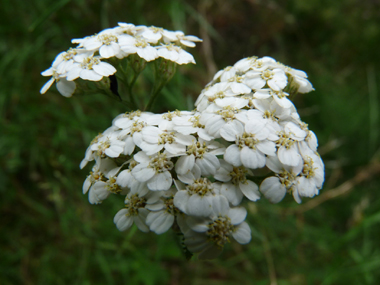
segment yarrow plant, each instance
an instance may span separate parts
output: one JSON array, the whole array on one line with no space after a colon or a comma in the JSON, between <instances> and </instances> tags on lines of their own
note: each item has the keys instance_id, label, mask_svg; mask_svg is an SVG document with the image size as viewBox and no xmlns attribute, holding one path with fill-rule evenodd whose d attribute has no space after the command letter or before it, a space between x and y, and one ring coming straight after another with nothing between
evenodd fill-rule
<instances>
[{"instance_id":1,"label":"yarrow plant","mask_svg":"<svg viewBox=\"0 0 380 285\"><path fill-rule=\"evenodd\" d=\"M149 62L153 62L155 79L150 98L143 111L134 110L118 115L113 121L111 126L91 142L80 165L82 169L90 162L95 162L83 185L83 193L88 195L90 204L100 204L111 195L122 195L124 202L112 220L120 231L128 230L134 223L141 231L162 234L172 228L181 234L187 252L199 254L199 259L211 259L217 257L232 238L242 245L251 241L251 229L245 221L247 214L243 201L254 202L263 197L274 203L280 202L287 194L292 195L297 203L301 203L302 197L312 197L318 194L324 182L324 165L317 151L317 137L300 118L294 105L290 99L298 93L307 93L313 90L305 72L284 65L269 57L259 58L255 57L245 58L215 74L214 78L201 92L192 111L169 111L160 115L149 112L156 97L162 88L173 77L177 65L195 63L193 56L184 49L202 40L194 36L189 36L180 31L170 31L160 28L120 23L117 27L104 30L93 36L72 40L77 46L59 54L47 70L41 74L52 78L40 89L43 94L56 82L57 89L64 96L69 97L76 93L103 93L137 109L139 100L133 95L133 87L139 75Z\"/></svg>"}]
</instances>

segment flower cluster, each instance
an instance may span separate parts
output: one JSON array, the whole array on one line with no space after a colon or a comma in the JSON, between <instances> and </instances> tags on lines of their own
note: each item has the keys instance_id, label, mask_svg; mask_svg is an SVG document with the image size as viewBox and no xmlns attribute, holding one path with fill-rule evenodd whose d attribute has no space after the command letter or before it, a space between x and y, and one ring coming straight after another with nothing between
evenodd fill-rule
<instances>
[{"instance_id":1,"label":"flower cluster","mask_svg":"<svg viewBox=\"0 0 380 285\"><path fill-rule=\"evenodd\" d=\"M318 194L324 180L324 165L317 151L317 139L306 123L302 122L290 98L296 94L311 92L313 88L304 72L286 66L269 57L242 59L235 64L216 73L213 79L202 91L195 104L196 109L192 111L177 111L160 114L137 110L118 115L107 130L93 139L79 167L83 168L91 161L95 162L83 185L83 193L88 194L90 204L100 204L111 195L123 195L125 206L114 215L114 222L120 231L128 230L134 223L142 232L152 231L159 235L173 228L182 233L186 250L198 254L201 259L215 258L232 238L242 245L251 241L251 229L245 221L247 214L243 201L254 202L263 196L273 203L279 202L289 193L299 204L302 197L312 197ZM58 55L49 69L41 74L52 77L40 91L44 94L56 80L59 93L70 98L82 80L103 83L103 92L113 92L111 78L116 72L115 64L124 76L118 78L127 85L130 100L133 104L132 86L147 62L157 60L153 96L144 110L149 109L155 97L175 72L174 64L194 63L194 57L182 48L191 47L201 40L194 36L187 36L181 31L169 31L159 28L120 23L116 28L104 30L93 36L73 40L78 46ZM132 79L118 60L126 59L133 74Z\"/></svg>"},{"instance_id":2,"label":"flower cluster","mask_svg":"<svg viewBox=\"0 0 380 285\"><path fill-rule=\"evenodd\" d=\"M93 81L97 82L116 73L116 68L112 64L131 55L135 55L147 62L153 61L158 58L162 58L180 65L191 63L195 63L193 56L183 49L186 47L195 47L195 42L203 41L195 36L186 35L181 31L169 31L162 28L141 26L136 26L132 24L120 23L117 27L106 29L97 34L81 39L73 39L71 43L78 44L76 48L72 48L57 55L50 68L41 73L44 76L51 76L51 79L41 88L40 93L44 94L52 85L55 81L58 90L62 95L68 97L72 96L76 88L75 80L79 78L83 80Z\"/></svg>"},{"instance_id":3,"label":"flower cluster","mask_svg":"<svg viewBox=\"0 0 380 285\"><path fill-rule=\"evenodd\" d=\"M318 154L316 137L301 120L286 91L291 89L297 92L307 92L313 89L303 72L285 66L268 57L260 58L246 58L219 72L201 93L196 103L197 109L193 111L178 111L159 114L137 111L121 114L114 119L111 127L95 138L87 150L81 168L94 159L96 164L84 183L83 193L89 192L89 202L99 204L111 194L125 195L125 207L115 215L114 222L119 230L124 231L134 223L143 232L152 231L160 235L176 224L184 235L184 243L191 252L200 253L198 258L215 258L232 236L240 244L247 244L251 238L251 231L245 220L248 211L241 205L244 198L250 201L257 201L262 195L274 203L281 201L288 192L299 204L302 197L312 197L317 194L324 180L324 166ZM259 169L266 169L264 178L257 175ZM253 176L256 182L261 180L260 186L253 181Z\"/></svg>"}]
</instances>

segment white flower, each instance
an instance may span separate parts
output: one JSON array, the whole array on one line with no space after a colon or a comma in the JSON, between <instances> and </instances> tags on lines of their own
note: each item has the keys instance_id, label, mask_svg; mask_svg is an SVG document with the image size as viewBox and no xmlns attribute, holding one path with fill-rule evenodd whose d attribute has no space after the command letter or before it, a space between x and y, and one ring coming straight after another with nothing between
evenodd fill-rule
<instances>
[{"instance_id":1,"label":"white flower","mask_svg":"<svg viewBox=\"0 0 380 285\"><path fill-rule=\"evenodd\" d=\"M247 174L253 176L252 172L248 169L244 167L235 167L228 163L224 160L220 160L221 167L219 168L217 172L214 176L216 180L222 181L220 188L220 193L227 198L230 203L235 206L239 205L243 197L243 195L252 201L256 201L260 198L260 194L258 190L258 186L253 182L247 179Z\"/></svg>"},{"instance_id":2,"label":"white flower","mask_svg":"<svg viewBox=\"0 0 380 285\"><path fill-rule=\"evenodd\" d=\"M176 117L173 118L173 122L174 124L173 129L178 132L184 135L196 134L202 139L208 141L209 141L214 138L213 137L209 135L205 129L205 125L204 125L200 123L200 119L201 113L197 112L194 113L186 114Z\"/></svg>"},{"instance_id":3,"label":"white flower","mask_svg":"<svg viewBox=\"0 0 380 285\"><path fill-rule=\"evenodd\" d=\"M123 194L123 195L127 194L127 189L122 187L117 183L116 176L121 167L116 167L98 179L90 186L89 193L89 200L91 204L99 204L108 197L111 193L116 194Z\"/></svg>"},{"instance_id":4,"label":"white flower","mask_svg":"<svg viewBox=\"0 0 380 285\"><path fill-rule=\"evenodd\" d=\"M103 157L107 156L113 158L119 157L119 156L124 150L125 142L119 140L118 136L118 132L113 132L108 134L107 134L100 136L102 137L97 137L96 141L93 141L90 148L91 151L96 153L97 156Z\"/></svg>"},{"instance_id":5,"label":"white flower","mask_svg":"<svg viewBox=\"0 0 380 285\"><path fill-rule=\"evenodd\" d=\"M228 80L236 75L236 69L231 66L228 66L223 69L219 71L214 75L213 80L214 81L218 81L216 80L220 79L220 82L224 82L228 81Z\"/></svg>"},{"instance_id":6,"label":"white flower","mask_svg":"<svg viewBox=\"0 0 380 285\"><path fill-rule=\"evenodd\" d=\"M291 122L287 122L284 127L284 131L280 131L278 134L279 138L276 142L278 149L277 155L281 163L291 166L296 166L303 160L299 152L297 141L302 141L306 136L306 132L298 126Z\"/></svg>"},{"instance_id":7,"label":"white flower","mask_svg":"<svg viewBox=\"0 0 380 285\"><path fill-rule=\"evenodd\" d=\"M157 47L157 52L158 56L174 62L180 65L185 64L191 63L195 64L195 61L192 55L181 48L172 44L168 44L170 45L162 45Z\"/></svg>"},{"instance_id":8,"label":"white flower","mask_svg":"<svg viewBox=\"0 0 380 285\"><path fill-rule=\"evenodd\" d=\"M154 204L160 197L162 193L156 192L151 192L146 188L138 193L129 193L125 200L125 208L118 211L114 218L114 222L120 231L124 231L129 229L134 222L140 230L144 232L149 232L149 228L146 224L146 219L150 211L145 207L150 204Z\"/></svg>"},{"instance_id":9,"label":"white flower","mask_svg":"<svg viewBox=\"0 0 380 285\"><path fill-rule=\"evenodd\" d=\"M262 71L268 68L274 68L278 66L277 62L273 58L266 56L262 58L258 58L254 56L255 57L250 57L242 59L235 63L234 68L242 73L245 73L251 69L257 71Z\"/></svg>"},{"instance_id":10,"label":"white flower","mask_svg":"<svg viewBox=\"0 0 380 285\"><path fill-rule=\"evenodd\" d=\"M225 131L224 138L229 141L235 140L235 144L230 145L226 150L224 157L225 160L235 166L239 166L244 165L245 167L254 169L264 167L266 159L266 155L275 156L275 144L271 141L267 140L270 132L266 127L264 120L250 120L246 122L244 128L242 124L237 124L234 126L225 127Z\"/></svg>"},{"instance_id":11,"label":"white flower","mask_svg":"<svg viewBox=\"0 0 380 285\"><path fill-rule=\"evenodd\" d=\"M118 42L118 38L119 36L114 29L107 29L102 31L98 34L92 37L86 38L81 42L81 46L85 49L89 51L99 51L100 56L104 58L108 58L113 57L119 54L120 48Z\"/></svg>"},{"instance_id":12,"label":"white flower","mask_svg":"<svg viewBox=\"0 0 380 285\"><path fill-rule=\"evenodd\" d=\"M146 222L149 227L151 231L155 232L157 234L161 234L167 231L173 224L176 216L178 215L179 211L174 205L173 201L173 197L176 191L171 191L173 188L171 190L165 191L165 193L156 203L146 206L151 211L147 217Z\"/></svg>"},{"instance_id":13,"label":"white flower","mask_svg":"<svg viewBox=\"0 0 380 285\"><path fill-rule=\"evenodd\" d=\"M251 231L248 225L244 220L247 214L246 208L241 207L229 208L227 200L222 196L220 196L213 201L213 212L209 217L201 218L190 217L186 219L188 224L191 229L185 232L185 243L190 251L197 253L199 253L199 259L211 259L217 257L221 252L225 244L230 241L231 236L238 242L241 244L246 244L250 242L251 238Z\"/></svg>"},{"instance_id":14,"label":"white flower","mask_svg":"<svg viewBox=\"0 0 380 285\"><path fill-rule=\"evenodd\" d=\"M175 169L177 173L180 180L183 180L180 175L184 175L192 171L195 166L198 167L202 175L206 176L215 174L220 165L217 156L223 154L225 150L218 142L212 141L205 141L200 138L196 141L194 140L192 144L187 146L186 153L179 158L176 164Z\"/></svg>"},{"instance_id":15,"label":"white flower","mask_svg":"<svg viewBox=\"0 0 380 285\"><path fill-rule=\"evenodd\" d=\"M124 52L126 56L130 54L138 54L138 56L149 62L157 58L158 56L156 49L149 44L144 38L140 37L134 37L127 35L123 36L125 37L120 37L119 40L119 44L122 52Z\"/></svg>"},{"instance_id":16,"label":"white flower","mask_svg":"<svg viewBox=\"0 0 380 285\"><path fill-rule=\"evenodd\" d=\"M174 197L174 204L177 208L183 212L188 215L195 216L200 216L207 217L212 213L213 209L213 200L219 199L220 193L217 183L212 183L206 178L197 178L187 185L186 185L179 181L175 181L175 184L178 190Z\"/></svg>"},{"instance_id":17,"label":"white flower","mask_svg":"<svg viewBox=\"0 0 380 285\"><path fill-rule=\"evenodd\" d=\"M97 203L95 202L99 200L91 189L94 184L99 181L107 181L108 174L112 169L116 169L117 165L110 159L98 159L92 169L92 170L85 180L82 188L83 194L85 194L90 190L89 196L89 200L91 204Z\"/></svg>"},{"instance_id":18,"label":"white flower","mask_svg":"<svg viewBox=\"0 0 380 285\"><path fill-rule=\"evenodd\" d=\"M81 170L82 169L86 166L88 162L93 160L96 158L104 157L106 156L104 152L105 148L103 151L94 151L93 146L95 144L99 143L99 140L105 140L107 136L110 137L117 138L117 135L113 133L118 129L113 126L111 126L102 133L95 137L91 142L85 153L85 158L81 161L80 166ZM106 145L107 144L103 145L106 146Z\"/></svg>"},{"instance_id":19,"label":"white flower","mask_svg":"<svg viewBox=\"0 0 380 285\"><path fill-rule=\"evenodd\" d=\"M136 180L142 182L146 182L149 189L153 191L167 190L171 187L172 183L172 177L170 171L174 165L170 160L165 153L158 153L153 156L149 156L141 151L134 155L134 159L141 164L139 164L133 168L132 173Z\"/></svg>"},{"instance_id":20,"label":"white flower","mask_svg":"<svg viewBox=\"0 0 380 285\"><path fill-rule=\"evenodd\" d=\"M117 177L117 184L121 186L122 187L128 187L132 193L137 193L141 187L145 186L146 183L140 182L134 178L134 177L131 172L132 172L133 168L137 165L137 163L133 158L131 159L124 164L128 164L128 169L125 169L120 172Z\"/></svg>"},{"instance_id":21,"label":"white flower","mask_svg":"<svg viewBox=\"0 0 380 285\"><path fill-rule=\"evenodd\" d=\"M231 104L226 106L222 108L214 104L212 104L207 108L205 112L203 112L200 119L200 123L205 124L206 129L209 134L214 137L217 138L223 137L224 132L225 128L233 127L239 123L236 116L241 110L240 109L246 104L243 102L232 102Z\"/></svg>"},{"instance_id":22,"label":"white flower","mask_svg":"<svg viewBox=\"0 0 380 285\"><path fill-rule=\"evenodd\" d=\"M50 80L41 88L40 92L41 94L45 94L47 90L51 87L54 82L56 82L56 85L57 89L60 93L62 95L66 97L71 97L75 91L76 85L74 82L67 81L65 77L65 75L62 75L57 72L55 68L52 67L48 69L41 73L41 75L46 76L52 76Z\"/></svg>"},{"instance_id":23,"label":"white flower","mask_svg":"<svg viewBox=\"0 0 380 285\"><path fill-rule=\"evenodd\" d=\"M287 191L292 192L294 197L297 202L300 202L299 196L297 190L297 176L301 171L303 166L302 159L297 166L291 166L285 165L280 162L276 156L272 156L267 158L267 162L266 164L268 168L275 172L276 176L272 176L267 178L262 182L260 186L260 190L267 199L273 203L277 203L281 201L285 196Z\"/></svg>"},{"instance_id":24,"label":"white flower","mask_svg":"<svg viewBox=\"0 0 380 285\"><path fill-rule=\"evenodd\" d=\"M183 35L185 34L181 31L175 31L174 33L176 37L180 42L182 44L185 46L190 47L194 47L196 46L195 42L202 42L203 40L195 36L191 35Z\"/></svg>"},{"instance_id":25,"label":"white flower","mask_svg":"<svg viewBox=\"0 0 380 285\"><path fill-rule=\"evenodd\" d=\"M272 69L274 70L268 68L262 71L255 71L253 70L249 71L245 74L245 78L243 82L252 89L257 90L263 88L267 84L271 89L275 91L279 91L283 89L287 84L287 78L284 71L279 68Z\"/></svg>"},{"instance_id":26,"label":"white flower","mask_svg":"<svg viewBox=\"0 0 380 285\"><path fill-rule=\"evenodd\" d=\"M277 104L283 108L291 108L293 105L293 103L286 97L290 95L289 94L280 90L281 91L276 91L269 89L259 89L261 90L257 90L254 94L254 97L257 99L266 99L272 97Z\"/></svg>"},{"instance_id":27,"label":"white flower","mask_svg":"<svg viewBox=\"0 0 380 285\"><path fill-rule=\"evenodd\" d=\"M94 56L86 54L82 54L74 57L75 63L73 63L71 69L67 73L67 81L73 81L79 77L85 80L96 81L100 81L104 76L108 77L116 72L116 70L110 63L102 62L98 56Z\"/></svg>"},{"instance_id":28,"label":"white flower","mask_svg":"<svg viewBox=\"0 0 380 285\"><path fill-rule=\"evenodd\" d=\"M174 131L162 131L157 127L151 126L147 126L141 131L142 137L142 141L139 146L147 155L152 155L160 151L164 148L168 152L174 155L178 155L186 152L186 145L190 145L194 140L195 142L195 137L189 135L185 135L178 133Z\"/></svg>"},{"instance_id":29,"label":"white flower","mask_svg":"<svg viewBox=\"0 0 380 285\"><path fill-rule=\"evenodd\" d=\"M74 57L80 54L88 52L86 50L79 48L70 48L69 50L59 53L55 59L52 64L52 66L56 68L57 72L61 75L65 75L67 71L71 69L74 62Z\"/></svg>"},{"instance_id":30,"label":"white flower","mask_svg":"<svg viewBox=\"0 0 380 285\"><path fill-rule=\"evenodd\" d=\"M307 75L304 71L296 69L291 68L289 67L285 67L285 72L291 75L292 77L292 79L297 86L298 87L297 92L302 93L309 93L309 92L314 90L313 86L312 85L308 79L307 81Z\"/></svg>"},{"instance_id":31,"label":"white flower","mask_svg":"<svg viewBox=\"0 0 380 285\"><path fill-rule=\"evenodd\" d=\"M324 168L323 163L319 156L316 155L310 151L307 155L303 155L303 167L301 172L297 178L297 186L294 195L298 195L296 201L300 203L300 197L313 197L319 193L319 189L322 188L323 183L324 179Z\"/></svg>"}]
</instances>

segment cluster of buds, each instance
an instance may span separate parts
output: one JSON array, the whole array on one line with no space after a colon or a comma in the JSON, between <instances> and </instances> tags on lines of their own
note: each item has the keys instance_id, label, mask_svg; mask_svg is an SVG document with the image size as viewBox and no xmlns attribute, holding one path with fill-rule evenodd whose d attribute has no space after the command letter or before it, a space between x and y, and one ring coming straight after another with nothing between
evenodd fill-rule
<instances>
[{"instance_id":1,"label":"cluster of buds","mask_svg":"<svg viewBox=\"0 0 380 285\"><path fill-rule=\"evenodd\" d=\"M137 110L118 115L107 130L97 136L91 143L80 166L84 167L91 161L96 162L83 185L83 194L87 193L90 204L99 204L113 194L124 196L124 207L114 215L114 222L120 231L125 231L134 224L143 232L152 231L159 235L172 228L182 233L186 250L199 254L199 259L209 259L217 257L231 237L241 244L248 244L251 239L251 229L245 221L247 212L242 201L255 202L263 196L273 203L278 203L289 193L299 204L302 197L312 197L318 194L324 180L324 165L317 151L317 137L300 118L294 105L289 99L296 94L311 92L313 88L304 72L286 66L269 57L242 59L235 64L218 72L202 91L195 104L195 111L177 111L160 114ZM192 56L181 49L176 56L172 51L173 42L192 47L199 39L193 36L186 36L181 32L172 32L155 28L138 27L128 24L121 24L116 28L104 31L95 36L73 41L80 44L78 49L91 50L93 59L95 51L99 53L99 58L122 57L135 54L146 62L161 56L179 64L193 62ZM83 79L91 80L95 78L76 61L89 55L86 50L66 61L62 60L67 53L58 57L50 70L65 71L65 77L58 77L60 81L69 81L85 74ZM100 76L107 76L115 72L108 66L109 74L99 73L93 64L92 71ZM105 38L113 39L105 43ZM77 66L66 69L68 65ZM150 46L158 43L162 45Z\"/></svg>"}]
</instances>

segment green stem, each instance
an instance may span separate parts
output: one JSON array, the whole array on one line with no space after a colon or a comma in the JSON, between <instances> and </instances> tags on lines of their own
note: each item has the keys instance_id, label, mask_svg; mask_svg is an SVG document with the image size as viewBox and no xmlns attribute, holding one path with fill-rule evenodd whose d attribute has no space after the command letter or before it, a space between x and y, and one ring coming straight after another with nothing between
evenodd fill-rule
<instances>
[{"instance_id":1,"label":"green stem","mask_svg":"<svg viewBox=\"0 0 380 285\"><path fill-rule=\"evenodd\" d=\"M161 84L154 86L151 93L149 102L148 103L144 109L144 111L152 111L151 109L154 102L156 98L162 89L164 87L165 83L161 83Z\"/></svg>"},{"instance_id":2,"label":"green stem","mask_svg":"<svg viewBox=\"0 0 380 285\"><path fill-rule=\"evenodd\" d=\"M131 102L133 105L135 109L139 109L135 99L135 97L132 90L135 83L137 79L141 73L142 72L137 73L136 71L133 76L132 80L130 84L128 84L128 90L131 101Z\"/></svg>"}]
</instances>

